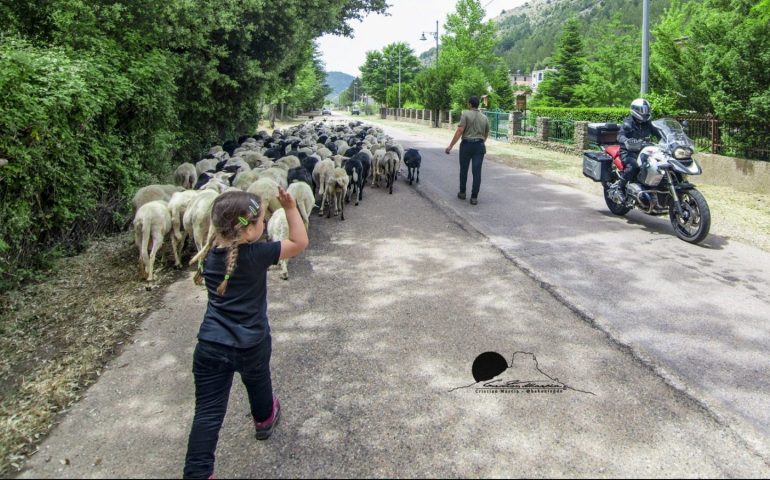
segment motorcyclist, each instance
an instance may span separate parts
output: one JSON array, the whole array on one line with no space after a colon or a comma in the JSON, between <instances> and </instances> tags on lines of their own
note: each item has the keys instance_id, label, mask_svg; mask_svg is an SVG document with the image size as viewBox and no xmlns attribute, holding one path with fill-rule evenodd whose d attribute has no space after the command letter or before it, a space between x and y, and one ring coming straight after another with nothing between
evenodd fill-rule
<instances>
[{"instance_id":1,"label":"motorcyclist","mask_svg":"<svg viewBox=\"0 0 770 480\"><path fill-rule=\"evenodd\" d=\"M615 186L619 197L625 204L626 198L625 192L627 183L635 181L640 170L637 160L639 153L652 136L659 137L661 136L653 126L651 121L652 111L650 103L646 99L638 98L631 103L630 114L624 121L620 129L617 139L620 145L620 153L624 168L620 181Z\"/></svg>"}]
</instances>

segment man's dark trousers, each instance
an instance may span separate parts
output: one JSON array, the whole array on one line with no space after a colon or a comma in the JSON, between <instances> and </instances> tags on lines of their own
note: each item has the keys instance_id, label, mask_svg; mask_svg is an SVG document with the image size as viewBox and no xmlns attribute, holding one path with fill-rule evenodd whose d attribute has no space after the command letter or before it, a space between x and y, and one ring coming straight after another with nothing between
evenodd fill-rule
<instances>
[{"instance_id":1,"label":"man's dark trousers","mask_svg":"<svg viewBox=\"0 0 770 480\"><path fill-rule=\"evenodd\" d=\"M468 170L472 164L472 172L473 178L472 185L471 198L477 198L480 189L481 179L481 174L483 159L486 152L485 144L483 140L462 140L460 146L459 154L460 168L460 192L465 194L467 182Z\"/></svg>"}]
</instances>

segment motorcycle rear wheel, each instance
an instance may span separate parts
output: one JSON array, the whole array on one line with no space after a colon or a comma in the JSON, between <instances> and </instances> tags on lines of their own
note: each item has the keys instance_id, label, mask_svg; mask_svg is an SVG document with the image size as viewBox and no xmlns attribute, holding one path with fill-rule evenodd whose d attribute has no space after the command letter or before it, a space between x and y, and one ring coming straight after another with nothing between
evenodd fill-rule
<instances>
[{"instance_id":1,"label":"motorcycle rear wheel","mask_svg":"<svg viewBox=\"0 0 770 480\"><path fill-rule=\"evenodd\" d=\"M612 184L612 182L603 182L604 197L605 201L608 208L614 215L623 216L631 210L631 207L620 203L616 203L609 195L609 188Z\"/></svg>"},{"instance_id":2,"label":"motorcycle rear wheel","mask_svg":"<svg viewBox=\"0 0 770 480\"><path fill-rule=\"evenodd\" d=\"M710 229L711 220L709 207L704 197L698 190L693 189L680 193L680 199L683 215L679 217L672 203L669 207L669 215L672 226L677 236L684 241L695 244L699 243L707 237Z\"/></svg>"}]
</instances>

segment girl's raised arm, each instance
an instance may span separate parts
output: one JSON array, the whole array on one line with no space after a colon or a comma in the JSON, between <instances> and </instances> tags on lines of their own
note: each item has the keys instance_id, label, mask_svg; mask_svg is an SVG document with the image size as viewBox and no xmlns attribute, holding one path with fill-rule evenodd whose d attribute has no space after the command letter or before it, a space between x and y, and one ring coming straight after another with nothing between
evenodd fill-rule
<instances>
[{"instance_id":1,"label":"girl's raised arm","mask_svg":"<svg viewBox=\"0 0 770 480\"><path fill-rule=\"evenodd\" d=\"M306 249L309 243L307 232L297 207L296 202L292 195L279 186L279 192L278 199L285 211L287 221L289 229L289 239L281 241L281 245L280 260L284 259L294 257Z\"/></svg>"}]
</instances>

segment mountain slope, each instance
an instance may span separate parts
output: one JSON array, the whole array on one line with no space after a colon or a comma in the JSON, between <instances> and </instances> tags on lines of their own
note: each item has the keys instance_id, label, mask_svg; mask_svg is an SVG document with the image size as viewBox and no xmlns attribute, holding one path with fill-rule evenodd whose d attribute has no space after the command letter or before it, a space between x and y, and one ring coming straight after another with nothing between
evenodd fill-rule
<instances>
[{"instance_id":1,"label":"mountain slope","mask_svg":"<svg viewBox=\"0 0 770 480\"><path fill-rule=\"evenodd\" d=\"M622 22L638 30L641 37L642 9L642 0L531 0L524 5L504 12L493 20L498 26L499 43L496 52L503 57L512 71L530 72L535 67L542 67L553 53L555 44L564 23L570 16L575 15L580 19L585 33L584 37L588 51L606 34L602 29L602 25L615 15L619 16ZM662 14L671 4L671 0L656 0L650 2L651 26ZM690 0L678 0L684 2Z\"/></svg>"},{"instance_id":2,"label":"mountain slope","mask_svg":"<svg viewBox=\"0 0 770 480\"><path fill-rule=\"evenodd\" d=\"M333 91L327 95L326 99L336 99L339 93L348 88L355 77L342 72L327 72L326 83Z\"/></svg>"}]
</instances>

